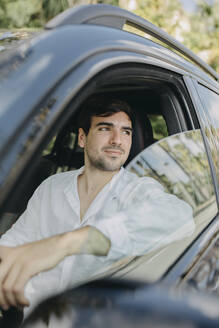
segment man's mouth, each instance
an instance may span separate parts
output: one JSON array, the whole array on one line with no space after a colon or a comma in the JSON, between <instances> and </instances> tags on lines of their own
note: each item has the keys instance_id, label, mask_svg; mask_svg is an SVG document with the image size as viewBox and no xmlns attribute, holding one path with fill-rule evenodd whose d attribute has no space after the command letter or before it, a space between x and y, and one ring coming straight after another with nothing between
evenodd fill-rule
<instances>
[{"instance_id":1,"label":"man's mouth","mask_svg":"<svg viewBox=\"0 0 219 328\"><path fill-rule=\"evenodd\" d=\"M123 149L109 148L105 148L104 151L105 152L110 155L112 155L116 156L124 154L124 150Z\"/></svg>"},{"instance_id":2,"label":"man's mouth","mask_svg":"<svg viewBox=\"0 0 219 328\"><path fill-rule=\"evenodd\" d=\"M104 151L108 154L117 155L121 155L122 153L118 151L112 150L106 150Z\"/></svg>"}]
</instances>

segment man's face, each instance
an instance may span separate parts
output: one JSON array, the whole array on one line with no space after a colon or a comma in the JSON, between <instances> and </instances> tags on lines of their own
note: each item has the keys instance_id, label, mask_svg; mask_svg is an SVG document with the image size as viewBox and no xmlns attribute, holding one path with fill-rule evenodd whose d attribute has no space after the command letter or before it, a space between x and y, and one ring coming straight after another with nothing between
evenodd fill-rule
<instances>
[{"instance_id":1,"label":"man's face","mask_svg":"<svg viewBox=\"0 0 219 328\"><path fill-rule=\"evenodd\" d=\"M107 117L101 117L93 116L91 122L91 126L87 136L84 133L83 129L79 129L79 145L84 148L85 156L85 165L89 165L91 167L105 171L117 171L124 164L128 157L130 151L132 139L132 125L131 121L126 113L122 112L119 112Z\"/></svg>"}]
</instances>

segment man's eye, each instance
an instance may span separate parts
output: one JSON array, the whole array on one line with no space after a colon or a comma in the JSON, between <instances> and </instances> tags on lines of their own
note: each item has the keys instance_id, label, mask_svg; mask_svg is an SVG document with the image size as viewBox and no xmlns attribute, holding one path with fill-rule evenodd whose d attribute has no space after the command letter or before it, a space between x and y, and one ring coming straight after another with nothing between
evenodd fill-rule
<instances>
[{"instance_id":1,"label":"man's eye","mask_svg":"<svg viewBox=\"0 0 219 328\"><path fill-rule=\"evenodd\" d=\"M102 131L108 131L109 129L109 127L101 127L97 130Z\"/></svg>"},{"instance_id":2,"label":"man's eye","mask_svg":"<svg viewBox=\"0 0 219 328\"><path fill-rule=\"evenodd\" d=\"M129 130L124 130L123 133L127 135L130 135L131 133L131 131Z\"/></svg>"}]
</instances>

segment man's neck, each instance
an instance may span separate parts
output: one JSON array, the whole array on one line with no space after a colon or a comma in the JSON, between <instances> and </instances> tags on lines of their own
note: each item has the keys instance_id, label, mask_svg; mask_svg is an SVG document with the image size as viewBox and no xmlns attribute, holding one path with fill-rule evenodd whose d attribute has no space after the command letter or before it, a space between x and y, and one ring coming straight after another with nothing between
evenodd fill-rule
<instances>
[{"instance_id":1,"label":"man's neck","mask_svg":"<svg viewBox=\"0 0 219 328\"><path fill-rule=\"evenodd\" d=\"M97 169L91 169L87 167L86 166L83 172L79 177L79 183L80 183L83 190L86 194L90 194L98 192L112 179L115 174L119 172L119 170L111 172L112 171L104 171Z\"/></svg>"}]
</instances>

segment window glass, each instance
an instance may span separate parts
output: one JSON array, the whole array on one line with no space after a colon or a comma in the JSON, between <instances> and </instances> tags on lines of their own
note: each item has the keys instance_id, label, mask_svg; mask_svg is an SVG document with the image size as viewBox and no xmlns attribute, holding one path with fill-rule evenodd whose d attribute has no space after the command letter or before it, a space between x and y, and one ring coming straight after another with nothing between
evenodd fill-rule
<instances>
[{"instance_id":1,"label":"window glass","mask_svg":"<svg viewBox=\"0 0 219 328\"><path fill-rule=\"evenodd\" d=\"M219 151L219 95L213 91L204 86L200 84L199 85L199 90L201 97L206 116L206 121L208 122L203 122L206 124L205 128L205 132L208 139L212 155L212 156L216 171L218 183L219 183L219 155L218 157Z\"/></svg>"},{"instance_id":2,"label":"window glass","mask_svg":"<svg viewBox=\"0 0 219 328\"><path fill-rule=\"evenodd\" d=\"M148 117L151 123L153 131L153 135L154 139L155 139L159 140L168 136L167 128L166 123L163 117L164 116L158 115L148 115Z\"/></svg>"},{"instance_id":3,"label":"window glass","mask_svg":"<svg viewBox=\"0 0 219 328\"><path fill-rule=\"evenodd\" d=\"M155 281L160 278L204 228L213 219L217 213L217 208L215 195L209 166L200 130L195 130L182 133L172 136L166 138L149 147L142 152L133 160L129 164L127 168L140 177L148 176L152 177L160 182L168 193L174 194L178 197L191 205L193 209L193 214L196 228L193 234L179 241L176 241L157 251L150 252L144 256L133 259L126 268L117 273L117 275L123 274L127 269L127 272L131 270L130 277L137 279L146 279L150 281ZM124 266L124 262L120 264Z\"/></svg>"}]
</instances>

